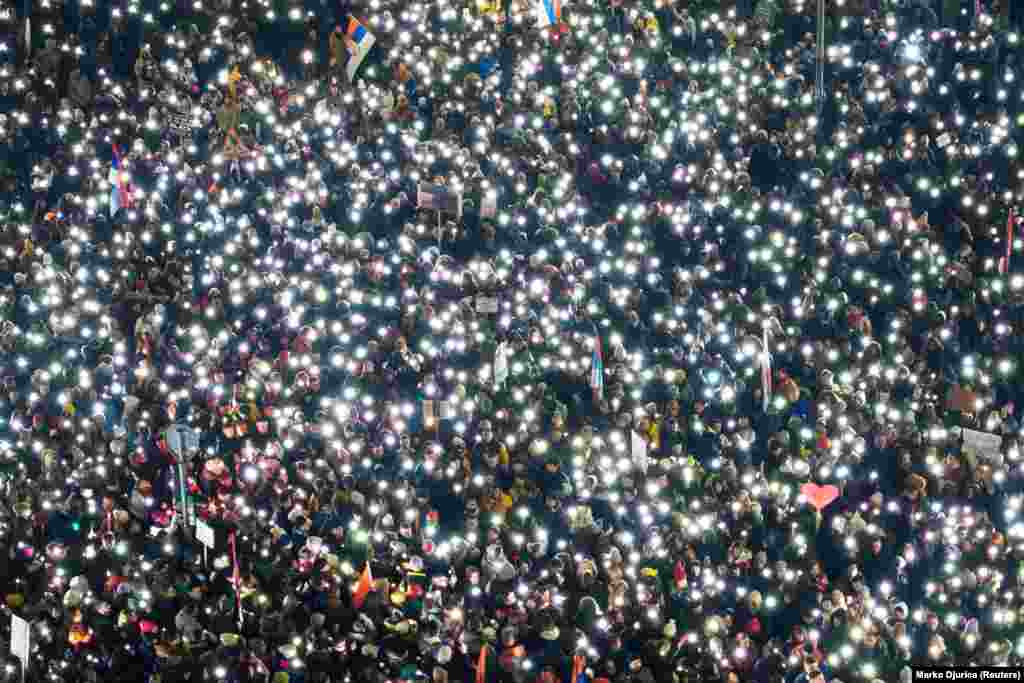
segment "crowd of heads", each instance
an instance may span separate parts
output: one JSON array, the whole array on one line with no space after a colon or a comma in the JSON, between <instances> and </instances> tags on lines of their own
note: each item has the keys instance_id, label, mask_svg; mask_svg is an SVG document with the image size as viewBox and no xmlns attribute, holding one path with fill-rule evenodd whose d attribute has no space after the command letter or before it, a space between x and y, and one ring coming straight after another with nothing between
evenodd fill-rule
<instances>
[{"instance_id":1,"label":"crowd of heads","mask_svg":"<svg viewBox=\"0 0 1024 683\"><path fill-rule=\"evenodd\" d=\"M1024 212L1024 94L1018 9L993 2L828 2L820 53L815 2L429 0L3 0L0 26L0 641L14 641L0 676L28 681L570 683L907 683L913 666L1024 664L1024 433L1015 409L1024 387L1024 264L1016 212Z\"/></svg>"}]
</instances>

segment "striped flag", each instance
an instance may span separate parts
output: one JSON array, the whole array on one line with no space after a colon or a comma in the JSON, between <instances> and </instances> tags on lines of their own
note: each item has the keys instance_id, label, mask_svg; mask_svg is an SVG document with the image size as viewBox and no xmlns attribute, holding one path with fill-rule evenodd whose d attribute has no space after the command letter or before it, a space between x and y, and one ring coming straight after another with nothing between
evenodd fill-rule
<instances>
[{"instance_id":1,"label":"striped flag","mask_svg":"<svg viewBox=\"0 0 1024 683\"><path fill-rule=\"evenodd\" d=\"M349 16L346 32L346 45L349 53L349 57L346 67L346 74L349 82L354 81L356 72L369 53L375 42L375 35L369 32L358 20Z\"/></svg>"},{"instance_id":2,"label":"striped flag","mask_svg":"<svg viewBox=\"0 0 1024 683\"><path fill-rule=\"evenodd\" d=\"M557 25L561 20L561 0L535 0L535 10L538 17L540 28Z\"/></svg>"},{"instance_id":3,"label":"striped flag","mask_svg":"<svg viewBox=\"0 0 1024 683\"><path fill-rule=\"evenodd\" d=\"M1005 275L1009 271L1014 239L1014 226L1016 219L1014 208L1010 208L1006 230L1006 237L1007 243L1005 256L1000 259L999 268L999 272Z\"/></svg>"},{"instance_id":4,"label":"striped flag","mask_svg":"<svg viewBox=\"0 0 1024 683\"><path fill-rule=\"evenodd\" d=\"M578 654L574 656L572 672L570 679L570 683L587 683L588 679L585 670L586 659L581 655Z\"/></svg>"},{"instance_id":5,"label":"striped flag","mask_svg":"<svg viewBox=\"0 0 1024 683\"><path fill-rule=\"evenodd\" d=\"M769 342L769 333L766 327L763 332L762 370L761 375L763 399L763 409L766 413L769 410L772 392L772 377L771 356Z\"/></svg>"},{"instance_id":6,"label":"striped flag","mask_svg":"<svg viewBox=\"0 0 1024 683\"><path fill-rule=\"evenodd\" d=\"M595 324L594 328L595 334L595 342L593 351L590 384L596 402L603 399L604 377L602 347L600 334Z\"/></svg>"},{"instance_id":7,"label":"striped flag","mask_svg":"<svg viewBox=\"0 0 1024 683\"><path fill-rule=\"evenodd\" d=\"M122 165L119 148L116 144L112 144L112 161L111 168L108 179L111 185L110 206L111 216L114 216L121 207L132 207L132 199L130 190L124 180L122 173Z\"/></svg>"}]
</instances>

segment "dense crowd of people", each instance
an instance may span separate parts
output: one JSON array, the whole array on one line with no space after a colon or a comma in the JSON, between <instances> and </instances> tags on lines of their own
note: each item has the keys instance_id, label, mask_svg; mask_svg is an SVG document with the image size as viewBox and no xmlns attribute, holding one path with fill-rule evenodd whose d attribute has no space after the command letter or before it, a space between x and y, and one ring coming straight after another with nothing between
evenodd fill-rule
<instances>
[{"instance_id":1,"label":"dense crowd of people","mask_svg":"<svg viewBox=\"0 0 1024 683\"><path fill-rule=\"evenodd\" d=\"M0 13L0 530L0 639L13 641L0 678L38 682L193 681L515 683L908 683L912 666L1024 664L1024 460L1021 423L1024 274L1017 215L1024 197L1021 10L988 2L829 2L822 92L816 88L816 4L808 1L559 0L304 0L5 0Z\"/></svg>"}]
</instances>

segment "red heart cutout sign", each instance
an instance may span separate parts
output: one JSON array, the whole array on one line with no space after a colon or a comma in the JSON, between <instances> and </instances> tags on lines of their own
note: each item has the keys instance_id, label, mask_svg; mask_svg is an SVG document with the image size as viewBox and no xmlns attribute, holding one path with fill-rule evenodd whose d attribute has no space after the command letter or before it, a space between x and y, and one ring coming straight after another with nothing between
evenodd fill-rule
<instances>
[{"instance_id":1,"label":"red heart cutout sign","mask_svg":"<svg viewBox=\"0 0 1024 683\"><path fill-rule=\"evenodd\" d=\"M813 483L806 483L801 486L801 492L810 504L819 512L821 511L839 497L840 493L838 488L833 485L820 486Z\"/></svg>"}]
</instances>

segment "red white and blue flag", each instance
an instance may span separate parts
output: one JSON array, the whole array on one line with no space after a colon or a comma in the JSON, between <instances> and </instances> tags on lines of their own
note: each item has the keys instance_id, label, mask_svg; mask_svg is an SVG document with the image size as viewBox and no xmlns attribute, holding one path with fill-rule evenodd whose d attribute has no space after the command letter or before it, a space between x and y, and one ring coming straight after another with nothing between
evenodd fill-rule
<instances>
[{"instance_id":1,"label":"red white and blue flag","mask_svg":"<svg viewBox=\"0 0 1024 683\"><path fill-rule=\"evenodd\" d=\"M604 375L603 364L602 346L600 334L595 324L595 342L593 351L590 384L595 400L599 401L603 399Z\"/></svg>"},{"instance_id":2,"label":"red white and blue flag","mask_svg":"<svg viewBox=\"0 0 1024 683\"><path fill-rule=\"evenodd\" d=\"M347 23L346 33L349 58L346 67L346 74L349 82L354 81L356 72L369 53L375 42L375 36L355 18L350 16Z\"/></svg>"},{"instance_id":3,"label":"red white and blue flag","mask_svg":"<svg viewBox=\"0 0 1024 683\"><path fill-rule=\"evenodd\" d=\"M111 185L110 206L110 210L111 216L114 216L121 207L132 207L132 199L130 189L123 179L120 151L118 145L112 143L112 164L108 179Z\"/></svg>"},{"instance_id":4,"label":"red white and blue flag","mask_svg":"<svg viewBox=\"0 0 1024 683\"><path fill-rule=\"evenodd\" d=\"M540 28L557 25L561 22L561 0L535 0L535 9L538 17Z\"/></svg>"}]
</instances>

